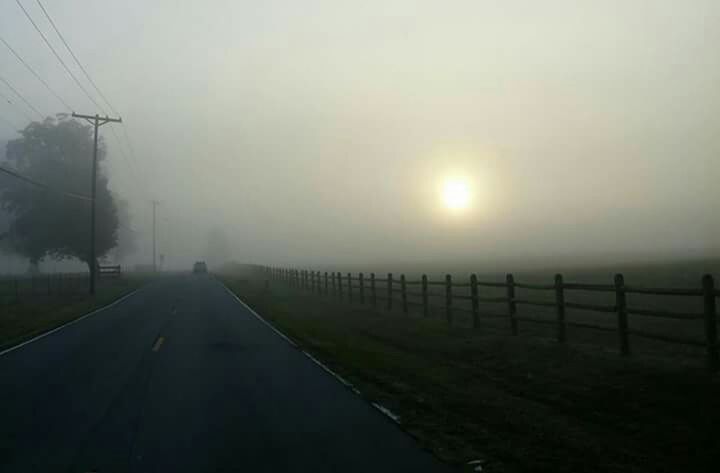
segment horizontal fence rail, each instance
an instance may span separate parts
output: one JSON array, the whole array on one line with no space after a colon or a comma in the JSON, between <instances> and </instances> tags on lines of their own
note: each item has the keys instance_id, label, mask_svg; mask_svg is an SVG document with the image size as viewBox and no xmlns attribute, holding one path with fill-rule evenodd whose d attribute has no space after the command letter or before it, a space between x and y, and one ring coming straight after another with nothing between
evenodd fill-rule
<instances>
[{"instance_id":1,"label":"horizontal fence rail","mask_svg":"<svg viewBox=\"0 0 720 473\"><path fill-rule=\"evenodd\" d=\"M571 327L617 334L618 351L625 357L631 354L630 336L683 345L705 347L707 368L713 372L720 371L720 357L718 339L717 299L720 294L711 275L702 276L700 288L660 288L626 285L622 274L616 274L612 284L565 282L562 274L557 274L552 283L516 282L512 274L508 274L504 281L480 281L474 273L466 280L455 280L448 274L441 280L430 280L426 274L419 279L408 280L404 274L397 276L392 274L324 272L292 268L260 267L268 280L284 282L291 287L353 303L368 304L375 308L384 307L386 311L398 310L407 315L411 308L423 317L442 316L450 326L456 325L456 315L470 315L472 327L476 330L481 330L481 321L506 319L511 336L520 334L520 322L554 327L555 337L559 343L566 343L568 338L567 328ZM684 312L643 307L628 304L628 297L645 296L681 297L701 299L702 311ZM630 318L634 321L663 319L693 324L703 336L703 340L656 333L630 326ZM599 293L614 299L612 303L592 303L565 300L568 294L573 296L584 292ZM582 313L606 314L607 325L591 321L567 320L567 310L576 310ZM517 313L520 306L546 312L530 316ZM518 290L523 291L522 297L517 295Z\"/></svg>"}]
</instances>

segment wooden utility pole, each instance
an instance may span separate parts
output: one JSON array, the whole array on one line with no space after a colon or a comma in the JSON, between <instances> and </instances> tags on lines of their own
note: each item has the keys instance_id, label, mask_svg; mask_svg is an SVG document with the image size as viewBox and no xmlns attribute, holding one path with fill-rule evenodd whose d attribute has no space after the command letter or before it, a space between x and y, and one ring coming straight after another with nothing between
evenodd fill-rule
<instances>
[{"instance_id":1,"label":"wooden utility pole","mask_svg":"<svg viewBox=\"0 0 720 473\"><path fill-rule=\"evenodd\" d=\"M97 164L98 138L98 128L106 123L113 122L121 123L123 119L119 118L101 117L97 114L93 116L77 114L73 112L71 117L86 119L94 128L94 142L92 166L91 189L91 210L90 233L90 252L89 265L90 269L89 288L89 293L93 296L95 292L96 272L97 268L96 253L95 228L96 212L96 186Z\"/></svg>"}]
</instances>

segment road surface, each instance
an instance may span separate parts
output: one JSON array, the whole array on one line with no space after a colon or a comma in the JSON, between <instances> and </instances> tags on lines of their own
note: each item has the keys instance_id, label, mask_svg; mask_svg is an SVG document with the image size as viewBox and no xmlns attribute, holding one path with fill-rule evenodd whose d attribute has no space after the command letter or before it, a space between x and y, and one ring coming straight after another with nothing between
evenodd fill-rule
<instances>
[{"instance_id":1,"label":"road surface","mask_svg":"<svg viewBox=\"0 0 720 473\"><path fill-rule=\"evenodd\" d=\"M187 275L157 281L115 305L45 337L0 356L0 470L4 472L163 472L430 472L447 470L394 424L257 319L217 281L209 277Z\"/></svg>"}]
</instances>

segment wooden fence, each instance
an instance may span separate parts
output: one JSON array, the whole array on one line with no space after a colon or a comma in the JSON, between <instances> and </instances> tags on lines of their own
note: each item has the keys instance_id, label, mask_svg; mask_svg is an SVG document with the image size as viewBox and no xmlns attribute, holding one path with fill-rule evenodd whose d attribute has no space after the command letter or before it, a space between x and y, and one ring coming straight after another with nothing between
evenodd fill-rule
<instances>
[{"instance_id":1,"label":"wooden fence","mask_svg":"<svg viewBox=\"0 0 720 473\"><path fill-rule=\"evenodd\" d=\"M4 305L36 300L43 297L50 297L83 294L87 292L89 274L85 273L55 273L51 274L26 275L18 276L0 276L0 304Z\"/></svg>"},{"instance_id":2,"label":"wooden fence","mask_svg":"<svg viewBox=\"0 0 720 473\"><path fill-rule=\"evenodd\" d=\"M511 335L519 335L519 322L553 326L557 342L567 343L567 328L572 327L616 333L619 351L624 357L631 353L630 336L665 342L705 348L707 368L714 373L720 370L720 356L718 344L718 324L716 300L720 295L711 275L704 275L698 288L657 288L627 285L622 274L615 274L613 284L590 284L566 282L561 274L556 274L553 283L544 284L516 282L512 274L508 274L504 281L480 281L474 273L465 281L453 280L450 274L440 281L429 280L426 274L417 280L408 280L403 273L398 279L391 272L381 279L371 272L368 277L361 272L356 275L274 267L261 267L268 280L284 282L292 287L318 294L389 310L396 308L408 315L411 306L418 308L423 316L430 317L431 310L443 314L448 324L453 325L457 313L467 313L471 318L473 327L478 330L482 319L506 319ZM704 340L654 333L633 328L629 322L631 315L673 320L699 325ZM702 312L693 313L629 306L626 298L629 294L694 298L702 298ZM597 324L566 320L566 309L604 313L614 315L615 322L612 327ZM613 304L566 302L566 295L577 291L609 294L614 300ZM518 306L542 307L555 313L552 319L518 315ZM536 291L547 294L544 298L528 298L515 296L518 289ZM484 294L494 290L493 296ZM486 310L487 305L496 309Z\"/></svg>"}]
</instances>

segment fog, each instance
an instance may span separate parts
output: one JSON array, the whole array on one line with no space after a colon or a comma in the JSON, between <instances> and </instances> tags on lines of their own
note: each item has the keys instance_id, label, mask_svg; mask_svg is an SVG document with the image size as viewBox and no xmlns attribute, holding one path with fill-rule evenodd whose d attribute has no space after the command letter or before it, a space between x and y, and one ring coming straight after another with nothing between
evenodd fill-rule
<instances>
[{"instance_id":1,"label":"fog","mask_svg":"<svg viewBox=\"0 0 720 473\"><path fill-rule=\"evenodd\" d=\"M138 249L126 262L148 263L152 249L152 200L157 199L158 250L167 269L188 269L192 261L209 258L211 265L227 259L268 264L386 264L390 262L495 261L602 261L630 259L710 258L720 256L719 171L720 141L720 3L714 0L391 1L138 1L45 0L46 7L84 65L122 117L134 149L133 155L116 124L101 129L110 154L105 164L113 190L129 203ZM94 114L97 110L68 77L14 2L0 5L0 32L79 113ZM67 111L0 45L1 71L46 115ZM452 211L442 203L442 182L453 177L466 181L470 196L467 208ZM14 138L13 127L27 122L17 109L0 103L0 141ZM59 44L33 2L23 2L53 43Z\"/></svg>"}]
</instances>

